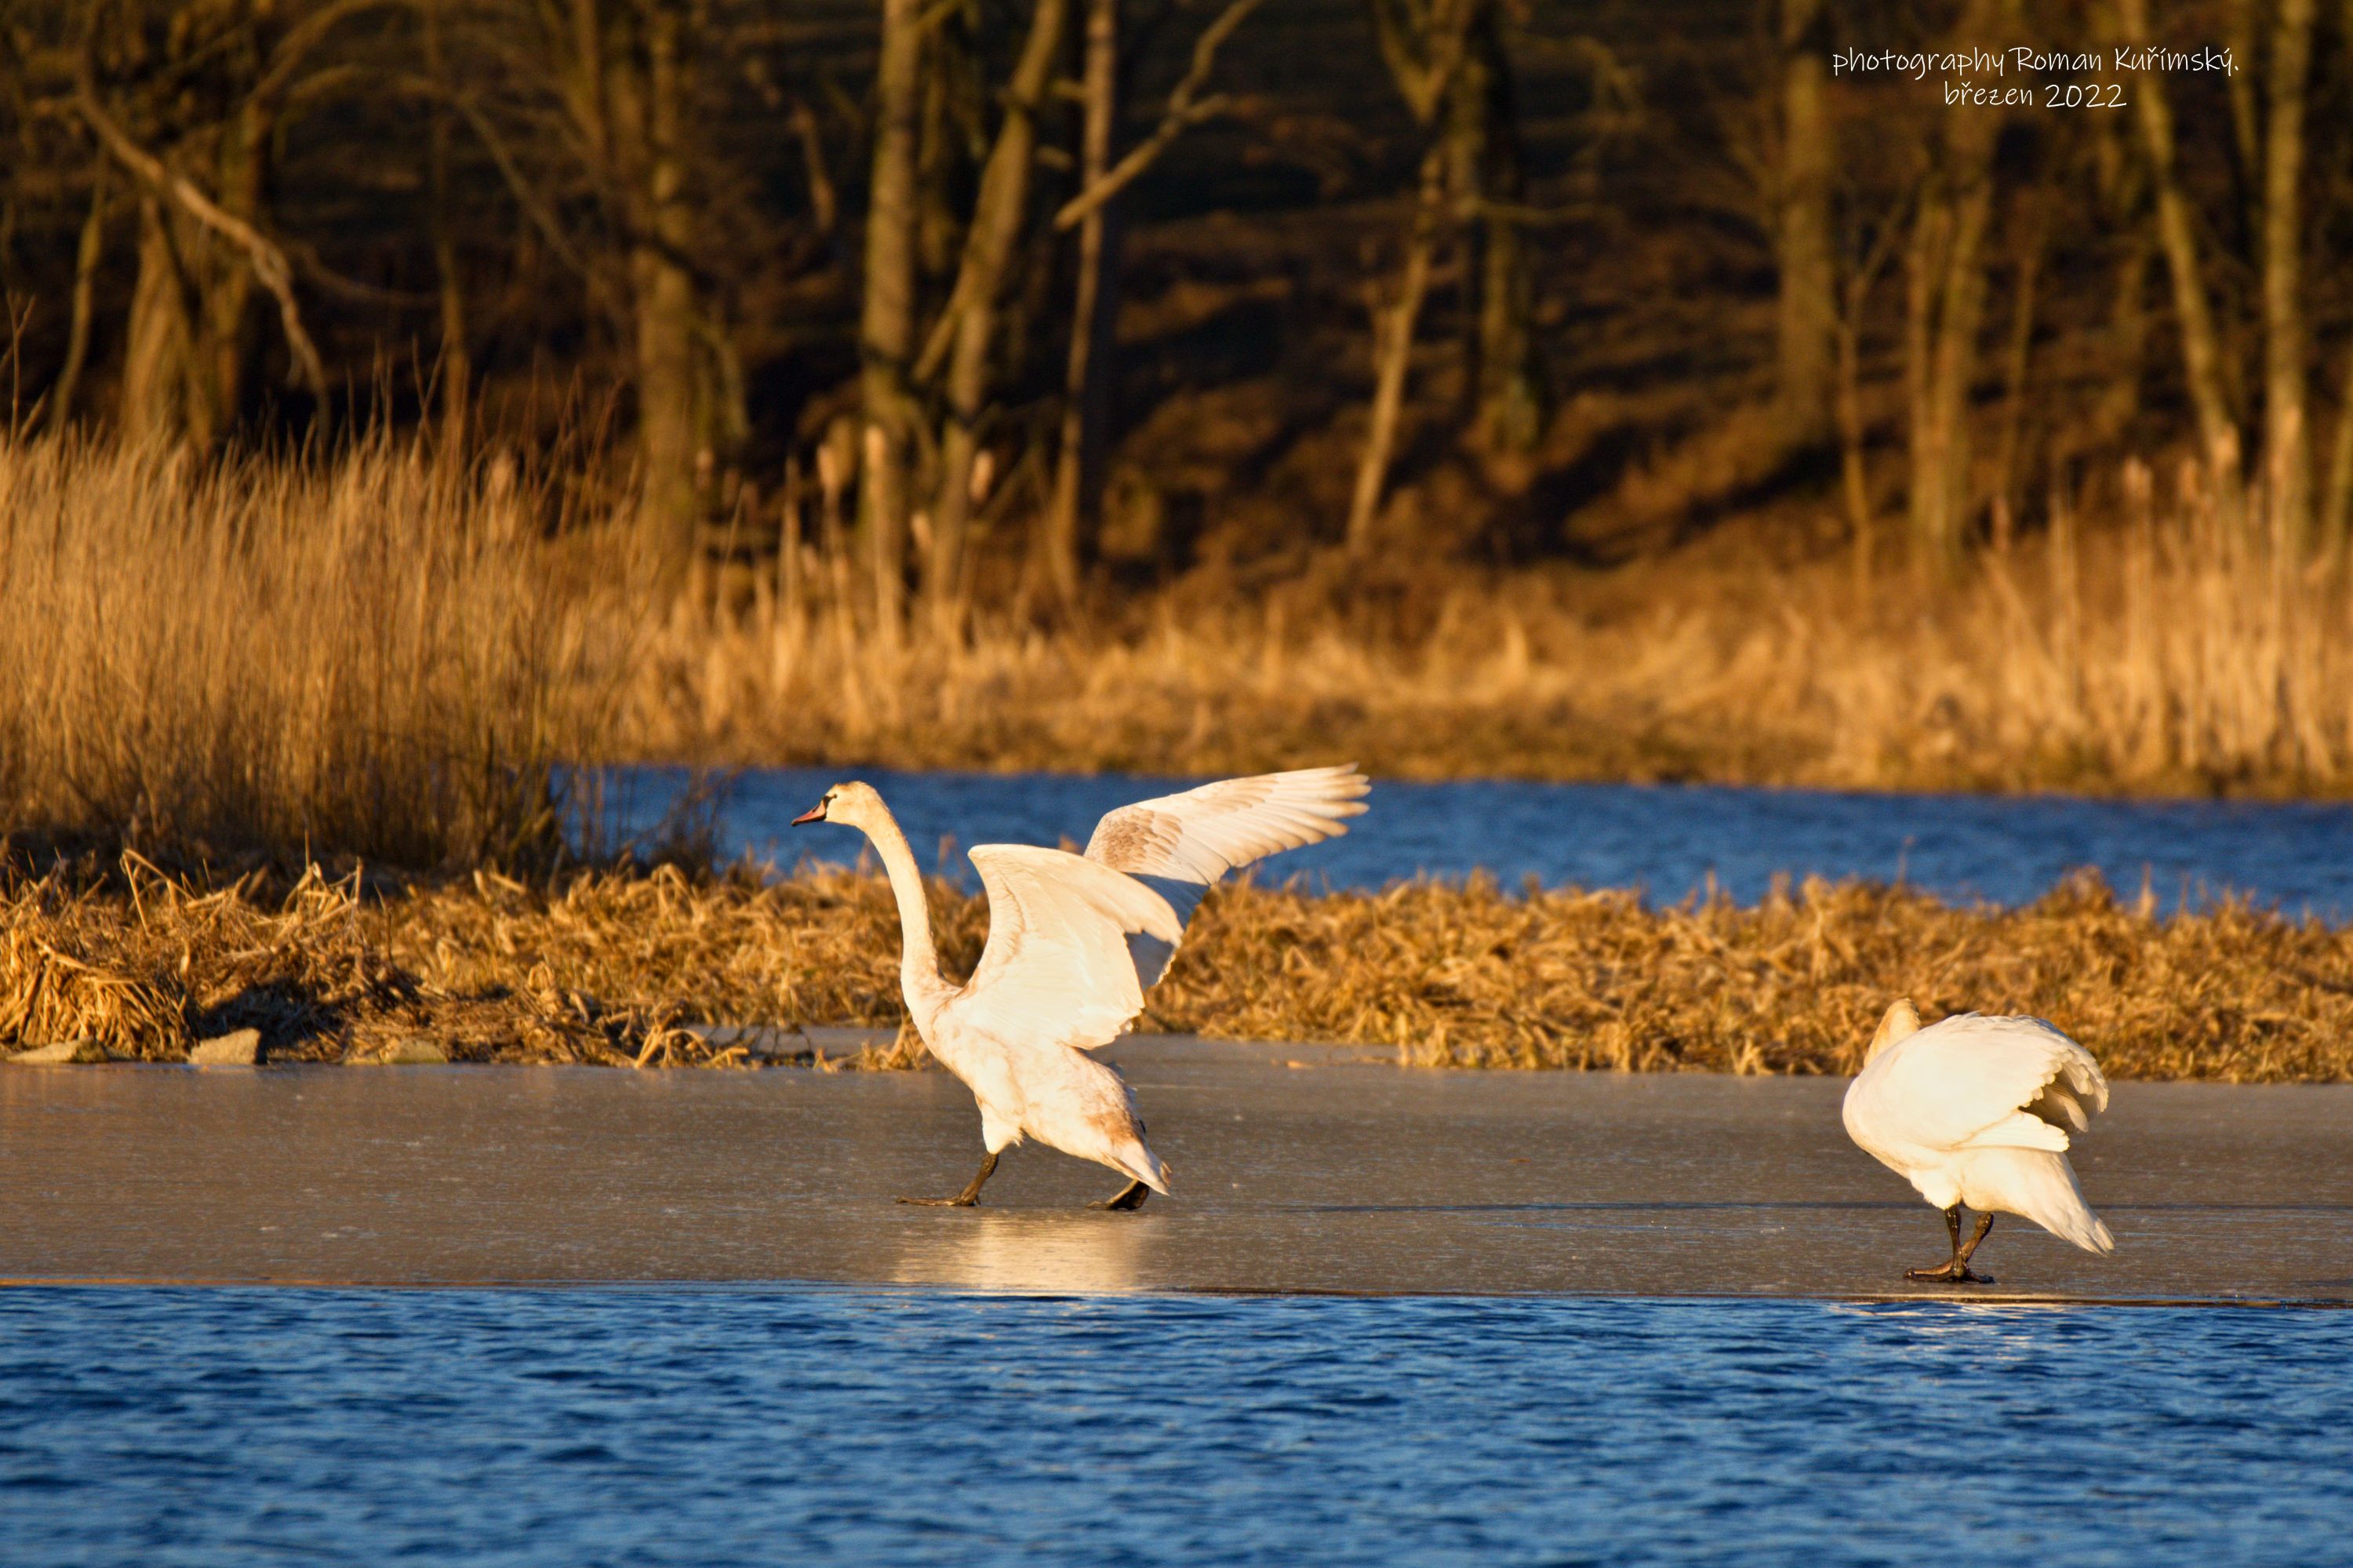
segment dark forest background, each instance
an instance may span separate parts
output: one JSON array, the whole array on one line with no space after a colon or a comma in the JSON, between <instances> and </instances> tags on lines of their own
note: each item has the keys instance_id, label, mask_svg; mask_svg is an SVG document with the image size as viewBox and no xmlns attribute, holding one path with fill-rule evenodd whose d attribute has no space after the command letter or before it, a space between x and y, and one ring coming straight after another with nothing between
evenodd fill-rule
<instances>
[{"instance_id":1,"label":"dark forest background","mask_svg":"<svg viewBox=\"0 0 2353 1568\"><path fill-rule=\"evenodd\" d=\"M8 388L20 429L89 427L144 443L327 442L388 421L467 452L565 449L623 459L643 513L679 539L778 531L786 496L839 495L862 556L914 604L1012 594L1042 611L1098 586L1168 578L1207 563L1279 576L1318 554L1599 565L1716 537L1770 559L1842 550L1937 571L2115 485L2119 459L2186 450L2258 498L2263 527L2317 556L2342 544L2353 487L2347 12L2305 0L1888 5L1382 0L9 0L0 29L0 266L14 327ZM2107 48L2130 39L2232 48L2239 72L2117 75L2126 108L1947 111L1930 80L1831 75L1834 48Z\"/></svg>"}]
</instances>

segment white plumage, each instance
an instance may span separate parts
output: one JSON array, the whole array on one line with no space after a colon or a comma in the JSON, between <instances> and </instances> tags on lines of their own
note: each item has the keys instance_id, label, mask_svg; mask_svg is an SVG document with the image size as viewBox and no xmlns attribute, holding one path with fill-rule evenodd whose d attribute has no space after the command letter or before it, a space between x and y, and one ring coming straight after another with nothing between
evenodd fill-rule
<instances>
[{"instance_id":1,"label":"white plumage","mask_svg":"<svg viewBox=\"0 0 2353 1568\"><path fill-rule=\"evenodd\" d=\"M863 782L838 785L797 821L834 821L860 828L877 847L902 920L902 990L918 1032L934 1055L972 1090L981 1109L986 1158L972 1182L947 1205L971 1206L1003 1150L1029 1138L1127 1175L1132 1185L1103 1205L1132 1209L1150 1192L1166 1192L1167 1169L1149 1149L1124 1081L1085 1053L1114 1040L1144 1008L1143 992L1163 975L1198 898L1227 872L1276 853L1342 835L1370 784L1349 766L1229 779L1114 810L1100 821L1083 856L1029 845L980 845L969 851L990 903L990 935L969 982L957 988L940 977L919 872L905 839L881 797Z\"/></svg>"},{"instance_id":2,"label":"white plumage","mask_svg":"<svg viewBox=\"0 0 2353 1568\"><path fill-rule=\"evenodd\" d=\"M2083 1131L2108 1102L2107 1086L2092 1054L2051 1024L2031 1017L1957 1014L1923 1029L1908 1000L1890 1007L1842 1106L1845 1128L1858 1146L1908 1180L1928 1202L1946 1213L1954 1245L1954 1258L1941 1268L1910 1271L1917 1278L1976 1279L1967 1266L1996 1212L2016 1213L2086 1250L2105 1255L2114 1247L2112 1234L2087 1206L2066 1155L2071 1133ZM1961 1206L1980 1213L1977 1234L1964 1245L1957 1234Z\"/></svg>"}]
</instances>

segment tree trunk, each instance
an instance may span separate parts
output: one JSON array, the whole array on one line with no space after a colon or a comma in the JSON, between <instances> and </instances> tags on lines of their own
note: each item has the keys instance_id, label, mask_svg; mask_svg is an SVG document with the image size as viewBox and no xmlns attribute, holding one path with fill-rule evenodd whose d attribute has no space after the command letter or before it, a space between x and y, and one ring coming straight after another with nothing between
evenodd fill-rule
<instances>
[{"instance_id":1,"label":"tree trunk","mask_svg":"<svg viewBox=\"0 0 2353 1568\"><path fill-rule=\"evenodd\" d=\"M185 439L205 446L213 439L207 410L192 406L195 354L190 298L194 291L173 233L174 217L153 195L142 194L139 205L138 264L127 325L119 423L126 441L133 446L167 445Z\"/></svg>"},{"instance_id":2,"label":"tree trunk","mask_svg":"<svg viewBox=\"0 0 2353 1568\"><path fill-rule=\"evenodd\" d=\"M1910 258L1907 378L1911 408L1910 517L1915 567L1927 576L1945 575L1957 567L1974 506L1970 412L1985 288L1983 244L1993 204L1991 157L2000 122L1989 113L1961 111L1947 115L1937 167L1930 172L1914 231Z\"/></svg>"},{"instance_id":3,"label":"tree trunk","mask_svg":"<svg viewBox=\"0 0 2353 1568\"><path fill-rule=\"evenodd\" d=\"M2117 117L2104 115L2094 122L2099 211L2105 228L2121 240L2106 334L2112 363L2116 367L2102 395L2095 419L2094 442L2112 441L2129 430L2140 413L2147 337L2147 281L2156 246L2152 226L2142 222L2140 210L2147 195L2142 163Z\"/></svg>"},{"instance_id":4,"label":"tree trunk","mask_svg":"<svg viewBox=\"0 0 2353 1568\"><path fill-rule=\"evenodd\" d=\"M2185 376L2205 457L2221 481L2235 482L2239 438L2227 394L2224 367L2200 256L2196 219L2177 175L2176 137L2163 76L2147 72L2136 79L2131 95L2155 193L2158 236L2167 259L2182 346ZM2144 44L2150 36L2146 0L2116 0L2117 25L2126 43Z\"/></svg>"},{"instance_id":5,"label":"tree trunk","mask_svg":"<svg viewBox=\"0 0 2353 1568\"><path fill-rule=\"evenodd\" d=\"M1076 292L1065 378L1055 485L1041 539L1042 575L1065 608L1076 598L1083 538L1096 526L1100 507L1103 445L1109 420L1117 302L1116 274L1117 236L1112 223L1113 201L1092 207L1081 224ZM1089 0L1082 75L1084 103L1079 186L1082 192L1100 181L1109 170L1116 116L1119 0Z\"/></svg>"},{"instance_id":6,"label":"tree trunk","mask_svg":"<svg viewBox=\"0 0 2353 1568\"><path fill-rule=\"evenodd\" d=\"M2021 507L2016 486L2028 448L2028 391L2037 314L2038 285L2046 252L2047 219L2039 202L2025 224L2012 273L2012 315L2003 373L2005 405L1991 493L2000 510L1998 519L2014 515Z\"/></svg>"},{"instance_id":7,"label":"tree trunk","mask_svg":"<svg viewBox=\"0 0 2353 1568\"><path fill-rule=\"evenodd\" d=\"M1367 0L1377 41L1392 78L1415 119L1431 132L1421 162L1398 293L1389 306L1374 308L1375 389L1346 523L1345 546L1352 558L1364 555L1386 490L1415 338L1448 200L1477 202L1482 193L1484 157L1477 155L1487 128L1486 58L1472 59L1474 39L1490 38L1487 0ZM1472 386L1484 380L1483 332L1474 343ZM1483 270L1474 260L1465 274L1479 280Z\"/></svg>"},{"instance_id":8,"label":"tree trunk","mask_svg":"<svg viewBox=\"0 0 2353 1568\"><path fill-rule=\"evenodd\" d=\"M126 338L121 425L130 440L212 446L228 432L243 402L253 349L251 326L254 273L245 254L152 189L142 196L139 264ZM186 163L209 163L209 198L221 212L249 225L259 216L270 120L260 106L248 102L222 123L209 150L185 143L163 155L164 179Z\"/></svg>"},{"instance_id":9,"label":"tree trunk","mask_svg":"<svg viewBox=\"0 0 2353 1568\"><path fill-rule=\"evenodd\" d=\"M2316 519L2316 546L2342 560L2348 542L2348 530L2353 530L2353 345L2348 346L2326 484Z\"/></svg>"},{"instance_id":10,"label":"tree trunk","mask_svg":"<svg viewBox=\"0 0 2353 1568\"><path fill-rule=\"evenodd\" d=\"M1484 5L1470 19L1452 89L1449 134L1454 140L1452 188L1477 204L1469 279L1474 315L1471 380L1475 389L1474 429L1480 444L1492 453L1522 453L1541 440L1549 398L1533 323L1534 285L1522 212L1526 201L1526 181L1513 77L1496 6Z\"/></svg>"},{"instance_id":11,"label":"tree trunk","mask_svg":"<svg viewBox=\"0 0 2353 1568\"><path fill-rule=\"evenodd\" d=\"M428 143L428 197L431 207L431 236L438 284L440 333L438 376L443 451L453 458L463 452L469 419L472 374L468 341L463 281L459 270L449 173L452 119L446 102L438 98L433 105ZM423 17L426 62L432 79L446 94L449 79L443 46L440 0L426 0Z\"/></svg>"},{"instance_id":12,"label":"tree trunk","mask_svg":"<svg viewBox=\"0 0 2353 1568\"><path fill-rule=\"evenodd\" d=\"M693 218L685 200L681 143L683 92L680 13L664 0L636 8L638 50L609 42L606 104L617 154L642 207L633 217L640 230L630 249L641 514L682 559L691 546L702 503L698 478L710 465L716 410L712 387L697 361L702 322L695 284L685 262L693 240Z\"/></svg>"},{"instance_id":13,"label":"tree trunk","mask_svg":"<svg viewBox=\"0 0 2353 1568\"><path fill-rule=\"evenodd\" d=\"M1940 484L1943 493L1935 505L1935 532L1924 536L1933 565L1947 571L1957 567L1974 509L1971 406L1985 292L1983 242L1992 206L1989 168L1982 162L1973 169L1973 185L1959 196L1946 275L1935 358L1934 416L1942 427L1943 466L1931 485ZM1987 138L1984 151L1989 155L1991 138Z\"/></svg>"},{"instance_id":14,"label":"tree trunk","mask_svg":"<svg viewBox=\"0 0 2353 1568\"><path fill-rule=\"evenodd\" d=\"M88 353L94 306L96 274L103 254L104 227L108 206L110 159L101 149L92 166L90 204L78 239L75 281L71 297L69 335L66 359L50 396L45 418L47 430L63 431L68 426Z\"/></svg>"},{"instance_id":15,"label":"tree trunk","mask_svg":"<svg viewBox=\"0 0 2353 1568\"><path fill-rule=\"evenodd\" d=\"M1841 457L1841 484L1851 533L1854 585L1859 599L1866 594L1875 571L1875 511L1870 491L1867 461L1867 428L1861 393L1862 330L1875 270L1858 273L1849 283L1847 302L1837 323L1837 409Z\"/></svg>"},{"instance_id":16,"label":"tree trunk","mask_svg":"<svg viewBox=\"0 0 2353 1568\"><path fill-rule=\"evenodd\" d=\"M654 244L633 247L630 266L633 302L638 440L641 517L683 557L700 513L696 461L701 447L695 352L696 309L691 282L685 270Z\"/></svg>"},{"instance_id":17,"label":"tree trunk","mask_svg":"<svg viewBox=\"0 0 2353 1568\"><path fill-rule=\"evenodd\" d=\"M969 196L973 127L987 118L988 99L986 81L976 79L984 68L972 41L952 16L926 28L922 42L914 195L920 276L930 281L952 274L959 261L965 228L959 210Z\"/></svg>"},{"instance_id":18,"label":"tree trunk","mask_svg":"<svg viewBox=\"0 0 2353 1568\"><path fill-rule=\"evenodd\" d=\"M1880 277L1904 235L1901 217L1889 213L1863 255L1848 269L1836 321L1836 409L1841 456L1841 481L1852 535L1853 581L1859 602L1868 594L1877 566L1877 518L1869 482L1867 446L1869 429L1862 396L1862 361L1871 300Z\"/></svg>"},{"instance_id":19,"label":"tree trunk","mask_svg":"<svg viewBox=\"0 0 2353 1568\"><path fill-rule=\"evenodd\" d=\"M251 265L216 235L195 233L194 225L183 223L181 231L209 258L201 302L201 353L198 366L215 437L227 432L237 419L248 383L254 349L253 315L255 279ZM217 204L227 212L250 224L260 217L272 118L262 105L249 101L224 126L217 164Z\"/></svg>"},{"instance_id":20,"label":"tree trunk","mask_svg":"<svg viewBox=\"0 0 2353 1568\"><path fill-rule=\"evenodd\" d=\"M1825 10L1821 0L1782 0L1779 26L1782 66L1781 118L1782 146L1776 231L1779 280L1778 326L1778 395L1785 440L1797 449L1820 443L1829 432L1838 318L1830 214L1834 148L1827 102Z\"/></svg>"},{"instance_id":21,"label":"tree trunk","mask_svg":"<svg viewBox=\"0 0 2353 1568\"><path fill-rule=\"evenodd\" d=\"M866 240L860 330L864 475L860 490L860 523L873 564L876 633L888 641L899 626L908 469L917 419L910 376L915 334L915 286L917 254L916 160L922 88L921 0L883 0L877 84L878 105Z\"/></svg>"},{"instance_id":22,"label":"tree trunk","mask_svg":"<svg viewBox=\"0 0 2353 1568\"><path fill-rule=\"evenodd\" d=\"M1067 13L1067 0L1037 0L1029 34L1005 96L1003 118L984 172L955 292L960 302L944 383L947 408L940 443L940 473L931 522L931 549L924 577L925 599L943 628L951 620L960 589L982 421L993 389L999 305L1015 250L1029 226L1030 181L1036 155L1038 113L1051 85Z\"/></svg>"},{"instance_id":23,"label":"tree trunk","mask_svg":"<svg viewBox=\"0 0 2353 1568\"><path fill-rule=\"evenodd\" d=\"M1386 487L1420 310L1425 297L1445 190L1444 147L1433 144L1423 159L1418 200L1398 295L1388 310L1377 314L1376 386L1365 445L1362 450L1345 533L1346 550L1353 558L1365 554Z\"/></svg>"},{"instance_id":24,"label":"tree trunk","mask_svg":"<svg viewBox=\"0 0 2353 1568\"><path fill-rule=\"evenodd\" d=\"M2309 475L2306 347L2301 302L2301 177L2304 146L2304 113L2316 0L2279 0L2272 45L2263 191L2263 299L2265 350L2264 470L2275 540L2290 560L2300 558L2308 543Z\"/></svg>"},{"instance_id":25,"label":"tree trunk","mask_svg":"<svg viewBox=\"0 0 2353 1568\"><path fill-rule=\"evenodd\" d=\"M2256 67L2263 55L2260 43L2263 0L2223 0L2223 40L2240 67L2224 77L2223 85L2230 111L2232 134L2227 149L2232 181L2231 226L2225 232L2224 249L2244 255L2253 249L2263 228L2261 114L2256 99Z\"/></svg>"},{"instance_id":26,"label":"tree trunk","mask_svg":"<svg viewBox=\"0 0 2353 1568\"><path fill-rule=\"evenodd\" d=\"M1924 187L1906 249L1906 302L1904 359L1909 473L1907 502L1911 531L1910 556L1916 567L1926 555L1922 542L1941 532L1941 518L1934 514L1946 496L1939 477L1944 473L1943 427L1935 416L1934 389L1941 264L1952 222L1948 203Z\"/></svg>"}]
</instances>

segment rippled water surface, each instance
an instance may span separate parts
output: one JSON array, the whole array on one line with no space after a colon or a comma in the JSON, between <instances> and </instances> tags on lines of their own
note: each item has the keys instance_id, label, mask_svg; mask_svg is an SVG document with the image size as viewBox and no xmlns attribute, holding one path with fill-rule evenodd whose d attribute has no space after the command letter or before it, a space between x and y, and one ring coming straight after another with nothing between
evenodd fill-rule
<instances>
[{"instance_id":1,"label":"rippled water surface","mask_svg":"<svg viewBox=\"0 0 2353 1568\"><path fill-rule=\"evenodd\" d=\"M1807 1563L2324 1563L2353 1562L2353 1315L2337 1312L1505 1299L1009 1298L849 1290L448 1291L12 1289L0 1295L0 1562L174 1564L267 1562L703 1565L814 1561L900 1564Z\"/></svg>"},{"instance_id":2,"label":"rippled water surface","mask_svg":"<svg viewBox=\"0 0 2353 1568\"><path fill-rule=\"evenodd\" d=\"M1501 781L1407 783L1377 779L1371 811L1342 840L1282 857L1268 871L1366 888L1423 874L1456 877L1484 870L1512 885L1531 875L1549 885L1640 886L1671 903L1714 878L1744 900L1760 895L1776 874L1909 881L1948 896L2016 903L2040 895L2073 867L2094 866L2127 895L2147 884L2166 904L2237 890L2289 910L2353 919L2353 807L2345 804L2101 800L2051 797L1874 794L1700 786L1567 785ZM944 836L958 843L1084 842L1101 814L1119 805L1201 781L1155 778L788 768L744 771L723 782L717 827L725 852L790 865L803 856L850 860L860 842L849 829L787 827L831 783L854 771L885 793L927 866ZM638 829L659 818L689 782L682 770L641 768L617 776L610 794ZM969 875L960 853L941 863L951 874Z\"/></svg>"}]
</instances>

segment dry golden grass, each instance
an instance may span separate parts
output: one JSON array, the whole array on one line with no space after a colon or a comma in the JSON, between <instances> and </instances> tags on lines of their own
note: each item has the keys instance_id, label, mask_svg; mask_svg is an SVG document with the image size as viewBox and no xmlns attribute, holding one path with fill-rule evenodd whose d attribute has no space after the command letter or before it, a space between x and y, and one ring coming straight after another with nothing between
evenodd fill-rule
<instances>
[{"instance_id":1,"label":"dry golden grass","mask_svg":"<svg viewBox=\"0 0 2353 1568\"><path fill-rule=\"evenodd\" d=\"M1956 908L1901 889L1813 883L1744 909L1721 900L1658 911L1623 892L1504 894L1492 885L1407 885L1379 895L1306 895L1245 885L1213 893L1140 1027L1225 1038L1344 1042L1395 1047L1404 1063L1436 1065L1835 1074L1850 1072L1887 1001L1908 994L1928 1018L1964 1009L2043 1014L2084 1041L2116 1076L2295 1082L2353 1078L2353 933L2235 906L2163 917L2077 882L2020 911ZM430 1034L461 1059L633 1064L740 1063L680 1027L691 1023L899 1024L896 911L881 880L838 873L778 882L585 872L539 889L493 877L362 897L357 883L309 876L269 894L254 879L204 895L132 861L104 879L16 878L0 896L0 1046L93 1037L121 1054L176 1060L197 1037L251 1024L280 1060L363 1056L404 1035ZM976 959L987 923L984 902L940 884L931 889L945 967L959 973ZM905 1040L853 1065L911 1065L916 1054Z\"/></svg>"},{"instance_id":2,"label":"dry golden grass","mask_svg":"<svg viewBox=\"0 0 2353 1568\"><path fill-rule=\"evenodd\" d=\"M1285 767L1303 755L1347 755L1388 776L1712 779L1841 787L2341 794L2353 788L2353 582L2341 560L2289 568L2188 470L2158 497L2146 471L2126 471L2106 527L2084 532L2066 511L2030 543L1984 552L1959 580L1929 588L1886 572L1859 583L1848 560L1782 565L1728 552L1670 557L1609 574L1487 576L1404 558L1366 572L1326 561L1250 589L1213 569L1052 634L987 607L962 611L953 636L922 615L892 635L877 636L867 582L849 553L802 546L691 588L649 644L624 732L637 755L717 760L1218 772Z\"/></svg>"},{"instance_id":3,"label":"dry golden grass","mask_svg":"<svg viewBox=\"0 0 2353 1568\"><path fill-rule=\"evenodd\" d=\"M595 571L572 570L542 536L557 498L505 469L478 476L437 464L420 449L366 440L331 461L248 457L200 463L190 455L98 446L71 439L0 444L0 833L128 843L185 861L315 848L414 866L549 861L565 838L556 768L602 749L631 630L625 601L604 584L627 580L628 543L611 537Z\"/></svg>"},{"instance_id":4,"label":"dry golden grass","mask_svg":"<svg viewBox=\"0 0 2353 1568\"><path fill-rule=\"evenodd\" d=\"M2113 525L2080 535L2069 517L2029 545L1984 553L1962 580L1930 591L1826 559L1772 570L1721 552L1598 574L1484 576L1411 563L1367 572L1304 557L1275 583L1245 584L1219 567L1041 629L1011 609L970 605L884 628L836 505L738 518L725 556L669 590L638 535L605 519L595 486L437 463L423 449L366 440L336 456L196 460L68 440L0 441L0 835L132 846L178 866L357 855L376 865L547 869L593 828L558 790L564 763L639 758L1244 772L1343 754L1390 776L1708 779L1841 786L2341 793L2353 789L2353 591L2342 561L2288 571L2189 472L2157 499L2146 474L2127 474Z\"/></svg>"}]
</instances>

